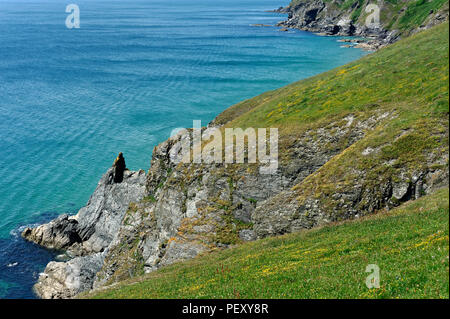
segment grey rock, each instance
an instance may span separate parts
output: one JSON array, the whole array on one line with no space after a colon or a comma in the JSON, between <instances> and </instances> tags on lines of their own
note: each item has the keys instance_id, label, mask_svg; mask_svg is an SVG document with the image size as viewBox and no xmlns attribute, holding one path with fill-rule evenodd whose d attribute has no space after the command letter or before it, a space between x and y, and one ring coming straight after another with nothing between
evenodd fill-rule
<instances>
[{"instance_id":1,"label":"grey rock","mask_svg":"<svg viewBox=\"0 0 450 319\"><path fill-rule=\"evenodd\" d=\"M28 228L23 231L22 236L27 239L47 248L54 249L63 249L71 251L74 255L84 255L103 251L109 244L117 233L122 221L123 217L131 202L136 202L142 199L145 189L146 175L144 171L133 172L128 170L124 172L124 177L122 183L113 183L114 168L110 168L102 177L96 189L85 207L81 208L76 216L62 215L47 224L41 225L33 229Z\"/></svg>"},{"instance_id":2,"label":"grey rock","mask_svg":"<svg viewBox=\"0 0 450 319\"><path fill-rule=\"evenodd\" d=\"M38 281L33 288L37 295L45 299L64 299L73 297L77 294L91 289L94 281L95 275L102 265L103 261L102 254L98 253L93 255L80 257L75 258L67 262L50 262L46 267L44 272L40 274Z\"/></svg>"},{"instance_id":3,"label":"grey rock","mask_svg":"<svg viewBox=\"0 0 450 319\"><path fill-rule=\"evenodd\" d=\"M159 265L160 267L172 264L176 262L196 257L197 255L206 250L204 246L200 244L193 242L182 242L175 240L169 243L163 258L161 260Z\"/></svg>"},{"instance_id":4,"label":"grey rock","mask_svg":"<svg viewBox=\"0 0 450 319\"><path fill-rule=\"evenodd\" d=\"M41 225L33 229L31 228L27 228L22 232L22 236L26 239L42 246L52 249L61 250L81 241L78 231L78 221L74 218L64 214L47 224Z\"/></svg>"},{"instance_id":5,"label":"grey rock","mask_svg":"<svg viewBox=\"0 0 450 319\"><path fill-rule=\"evenodd\" d=\"M145 190L146 176L145 172L141 170L137 172L129 171L125 171L122 183L115 183L112 181L113 171L112 167L101 179L94 193L91 197L87 205L81 209L75 217L79 223L78 229L82 242L83 250L88 253L100 252L107 248L119 230L123 217L131 202L138 202L143 198Z\"/></svg>"},{"instance_id":6,"label":"grey rock","mask_svg":"<svg viewBox=\"0 0 450 319\"><path fill-rule=\"evenodd\" d=\"M246 241L252 241L257 239L257 237L254 231L249 229L244 229L239 232L239 236L241 240Z\"/></svg>"},{"instance_id":7,"label":"grey rock","mask_svg":"<svg viewBox=\"0 0 450 319\"><path fill-rule=\"evenodd\" d=\"M403 182L399 183L395 183L392 190L394 198L400 201L401 200L407 195L410 189L410 183L406 182Z\"/></svg>"},{"instance_id":8,"label":"grey rock","mask_svg":"<svg viewBox=\"0 0 450 319\"><path fill-rule=\"evenodd\" d=\"M354 36L364 37L369 40L357 44L356 47L362 48L368 50L374 50L399 40L403 31L397 30L387 30L388 25L383 25L383 20L378 27L371 26L371 27L366 26L364 22L359 21L352 21L352 14L357 10L364 10L368 2L355 2L352 6L345 9L337 7L335 1L315 0L303 0L293 2L285 8L276 10L276 12L288 13L288 17L286 21L279 22L277 26L288 28L294 28L309 31L323 35ZM427 18L422 26L408 32L415 33L421 30L426 29L448 20L448 5L443 5L439 12L430 12ZM384 2L377 3L383 11ZM409 3L405 3L405 7L401 8L403 12Z\"/></svg>"},{"instance_id":9,"label":"grey rock","mask_svg":"<svg viewBox=\"0 0 450 319\"><path fill-rule=\"evenodd\" d=\"M33 229L29 228L25 229L21 236L28 240L50 249L61 249L67 251L66 257L76 257L66 262L50 262L34 287L36 292L41 298L68 298L92 288L96 274L101 268L103 261L102 253L106 250L118 233L124 216L131 202L138 202L143 198L145 191L146 175L143 170L136 172L125 170L122 182L114 183L114 169L112 166L102 177L98 184L96 189L85 207L81 208L75 216L62 215L47 224L41 225Z\"/></svg>"}]
</instances>

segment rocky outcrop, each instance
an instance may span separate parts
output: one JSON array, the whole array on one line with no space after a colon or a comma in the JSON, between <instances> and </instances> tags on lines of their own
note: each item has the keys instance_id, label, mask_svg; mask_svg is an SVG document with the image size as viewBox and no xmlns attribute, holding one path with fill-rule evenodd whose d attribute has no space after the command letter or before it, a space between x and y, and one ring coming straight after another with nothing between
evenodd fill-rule
<instances>
[{"instance_id":1,"label":"rocky outcrop","mask_svg":"<svg viewBox=\"0 0 450 319\"><path fill-rule=\"evenodd\" d=\"M76 243L81 243L81 239L78 232L78 222L74 217L70 217L66 214L64 214L47 224L42 225L35 228L26 228L21 235L26 239L44 247L51 249L60 250L68 248Z\"/></svg>"},{"instance_id":2,"label":"rocky outcrop","mask_svg":"<svg viewBox=\"0 0 450 319\"><path fill-rule=\"evenodd\" d=\"M359 8L360 4L356 0L354 5L347 10L343 10L338 6L339 2L337 1L307 0L294 2L289 6L280 11L288 14L288 19L278 25L286 27L297 28L308 31L330 35L344 35L348 36L357 35L376 35L379 30L372 30L356 23L351 18L351 14L355 8Z\"/></svg>"},{"instance_id":3,"label":"rocky outcrop","mask_svg":"<svg viewBox=\"0 0 450 319\"><path fill-rule=\"evenodd\" d=\"M286 21L282 21L277 25L283 28L294 28L317 33L323 35L351 36L366 37L357 42L359 47L372 50L394 42L403 37L431 27L432 26L448 20L448 2L437 10L428 11L425 16L429 16L419 25L405 25L401 19L408 9L409 6L415 6L417 1L404 1L401 6L387 1L379 1L375 2L367 0L360 1L356 0L352 2L337 0L328 1L322 0L293 0L289 6L276 10L276 12L287 13L288 17ZM375 3L379 9L379 22L377 25L371 17L367 22L369 15L375 12L372 7ZM419 7L415 11L421 10Z\"/></svg>"},{"instance_id":4,"label":"rocky outcrop","mask_svg":"<svg viewBox=\"0 0 450 319\"><path fill-rule=\"evenodd\" d=\"M74 216L62 215L47 224L41 225L33 229L27 228L23 231L22 236L26 239L47 248L59 250L63 249L69 252L73 255L84 255L104 251L118 232L123 216L128 207L130 202L134 202L138 201L143 197L146 179L146 175L144 171L134 172L128 170L124 172L122 183L114 183L114 168L110 168L103 176L86 206L80 209L77 215Z\"/></svg>"},{"instance_id":5,"label":"rocky outcrop","mask_svg":"<svg viewBox=\"0 0 450 319\"><path fill-rule=\"evenodd\" d=\"M41 225L35 228L26 228L21 235L26 239L49 249L64 250L70 259L66 262L53 262L48 265L36 284L35 289L38 295L44 298L62 298L73 296L92 287L95 275L102 265L104 253L110 244L117 235L124 215L131 203L140 201L144 197L146 179L146 175L144 171L135 172L127 170L123 171L122 181L118 183L114 182L115 174L115 167L111 167L103 176L99 182L96 189L85 207L81 208L75 216L62 215L47 224Z\"/></svg>"},{"instance_id":6,"label":"rocky outcrop","mask_svg":"<svg viewBox=\"0 0 450 319\"><path fill-rule=\"evenodd\" d=\"M437 189L448 185L448 168L438 168L422 172L410 179L404 175L401 182L393 183L391 178L375 187L365 187L365 174L361 173L359 178L347 192L335 193L332 199L334 207L330 210L322 201L312 196L300 201L298 192L290 190L281 193L266 202L255 210L252 216L256 237L261 238L294 232L304 229L308 229L329 223L344 220L358 218L378 210L395 208L405 201L417 199L426 194L430 194Z\"/></svg>"},{"instance_id":7,"label":"rocky outcrop","mask_svg":"<svg viewBox=\"0 0 450 319\"><path fill-rule=\"evenodd\" d=\"M46 299L65 299L70 298L81 292L91 290L96 274L100 269L103 263L103 258L101 253L97 253L92 255L74 258L66 262L57 262L53 261L48 264L44 272L40 274L38 281L34 286L34 290L39 297Z\"/></svg>"},{"instance_id":8,"label":"rocky outcrop","mask_svg":"<svg viewBox=\"0 0 450 319\"><path fill-rule=\"evenodd\" d=\"M392 209L407 201L417 199L449 184L448 128L444 119L439 123L435 132L431 127L426 128L427 138L435 144L433 151L417 151L413 158L408 158L413 164L399 164L397 152L387 155L393 150L400 150L407 141L417 141L421 139L420 134L425 134L420 124L407 130L400 130L390 138L385 137L383 144L374 147L382 131L392 131L391 119L397 115L384 113L383 114L369 118L368 123L377 123L372 126L377 128L367 130L364 138L355 142L343 152L331 159L323 166L291 188L283 191L258 205L252 214L253 229L257 238L261 238L308 229L329 223L358 218L379 211ZM410 148L421 148L413 144Z\"/></svg>"}]
</instances>

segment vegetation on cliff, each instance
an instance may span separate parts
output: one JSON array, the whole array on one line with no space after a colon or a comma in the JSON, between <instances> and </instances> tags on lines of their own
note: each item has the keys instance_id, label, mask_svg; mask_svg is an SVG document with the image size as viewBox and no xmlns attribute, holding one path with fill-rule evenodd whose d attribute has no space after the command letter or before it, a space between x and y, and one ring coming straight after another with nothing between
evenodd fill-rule
<instances>
[{"instance_id":1,"label":"vegetation on cliff","mask_svg":"<svg viewBox=\"0 0 450 319\"><path fill-rule=\"evenodd\" d=\"M130 252L147 255L139 260L137 274L150 265L157 271L149 275L89 296L130 298L151 297L292 297L369 297L448 297L448 188L433 195L421 198L448 183L448 123L449 107L448 22L398 42L355 62L240 103L224 111L213 123L223 127L278 127L280 131L280 172L274 180L257 178L251 165L214 166L188 164L169 167L167 156L173 141L163 143L154 155L148 183L149 197L129 213L138 221L135 226L123 226L120 232L121 240L133 243L131 251L122 245L109 249L110 257L100 273L108 276L116 271L116 281L126 279ZM260 241L229 250L206 254L210 250L241 242L239 231L252 231L259 238L302 230L350 219L357 219L373 213L381 213L375 217L338 226L328 226L319 230ZM363 278L366 264L377 263L381 267L384 285L380 289L367 291ZM137 231L150 220L142 212L148 212L156 228L146 229L144 233ZM198 254L207 255L188 262L167 266L174 262L193 257ZM161 229L173 236L162 242ZM251 215L242 228L242 213ZM400 206L389 214L382 212ZM420 199L402 206L406 201Z\"/></svg>"}]
</instances>

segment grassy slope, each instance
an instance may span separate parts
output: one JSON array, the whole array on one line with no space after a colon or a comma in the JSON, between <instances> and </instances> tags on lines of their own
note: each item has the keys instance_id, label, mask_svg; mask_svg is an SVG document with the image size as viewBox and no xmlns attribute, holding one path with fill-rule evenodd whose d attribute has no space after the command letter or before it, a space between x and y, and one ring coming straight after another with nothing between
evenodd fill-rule
<instances>
[{"instance_id":1,"label":"grassy slope","mask_svg":"<svg viewBox=\"0 0 450 319\"><path fill-rule=\"evenodd\" d=\"M427 297L449 297L448 256L448 188L436 194L405 205L388 214L384 213L361 221L260 241L163 268L156 272L136 280L136 284L124 285L89 296L99 298L173 298L188 297L297 298L402 297L406 298ZM369 117L375 112L394 112L396 117L373 131L364 139L337 156L296 188L300 199L313 193L326 199L342 185L352 186L348 165L365 169L370 173L364 178L376 184L378 175L389 177L395 167L421 167L424 152L448 152L448 138L442 138L448 124L448 22L406 39L355 62L314 77L262 95L233 106L218 117L217 122L232 127L280 127L281 153L289 152L289 139L312 127L319 127L352 114L360 118ZM377 263L382 271L382 288L368 291L364 284L366 264ZM361 158L361 150L368 146L381 149L376 156ZM391 159L397 159L393 169L382 164Z\"/></svg>"},{"instance_id":2,"label":"grassy slope","mask_svg":"<svg viewBox=\"0 0 450 319\"><path fill-rule=\"evenodd\" d=\"M344 66L301 81L243 102L232 107L221 114L217 120L218 123L226 123L230 127L272 127L281 126L282 132L286 135L293 131L303 131L312 126L317 127L329 122L331 118L340 119L353 112L366 112L384 107L392 109L392 104L401 102L408 109L416 106L423 109L419 112L433 116L448 112L448 71L449 37L448 22L420 33Z\"/></svg>"},{"instance_id":3,"label":"grassy slope","mask_svg":"<svg viewBox=\"0 0 450 319\"><path fill-rule=\"evenodd\" d=\"M433 194L405 204L394 210L358 220L244 244L235 248L212 253L191 260L166 267L148 275L84 297L95 298L449 298L449 191L446 187ZM367 264L376 264L380 267L381 279L381 289L368 289L365 285Z\"/></svg>"}]
</instances>

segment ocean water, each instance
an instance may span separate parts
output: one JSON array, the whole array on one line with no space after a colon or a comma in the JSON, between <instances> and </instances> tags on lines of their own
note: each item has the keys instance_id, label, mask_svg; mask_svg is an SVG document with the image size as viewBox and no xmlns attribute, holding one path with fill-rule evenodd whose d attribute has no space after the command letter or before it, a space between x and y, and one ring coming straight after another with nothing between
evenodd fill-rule
<instances>
[{"instance_id":1,"label":"ocean water","mask_svg":"<svg viewBox=\"0 0 450 319\"><path fill-rule=\"evenodd\" d=\"M339 66L365 55L362 50L341 48L335 37L321 37L303 31L281 32L275 27L253 27L252 24L273 24L284 19L285 15L265 12L288 4L289 0L89 0L0 0L0 298L34 298L31 287L54 253L25 242L20 237L20 231L27 225L45 222L64 212L74 213L86 203L101 176L111 164L119 151L123 151L129 169L149 169L153 147L168 138L173 128L192 127L192 120L201 120L205 125L228 106L261 93ZM65 7L74 2L80 7L81 29L67 29Z\"/></svg>"}]
</instances>

